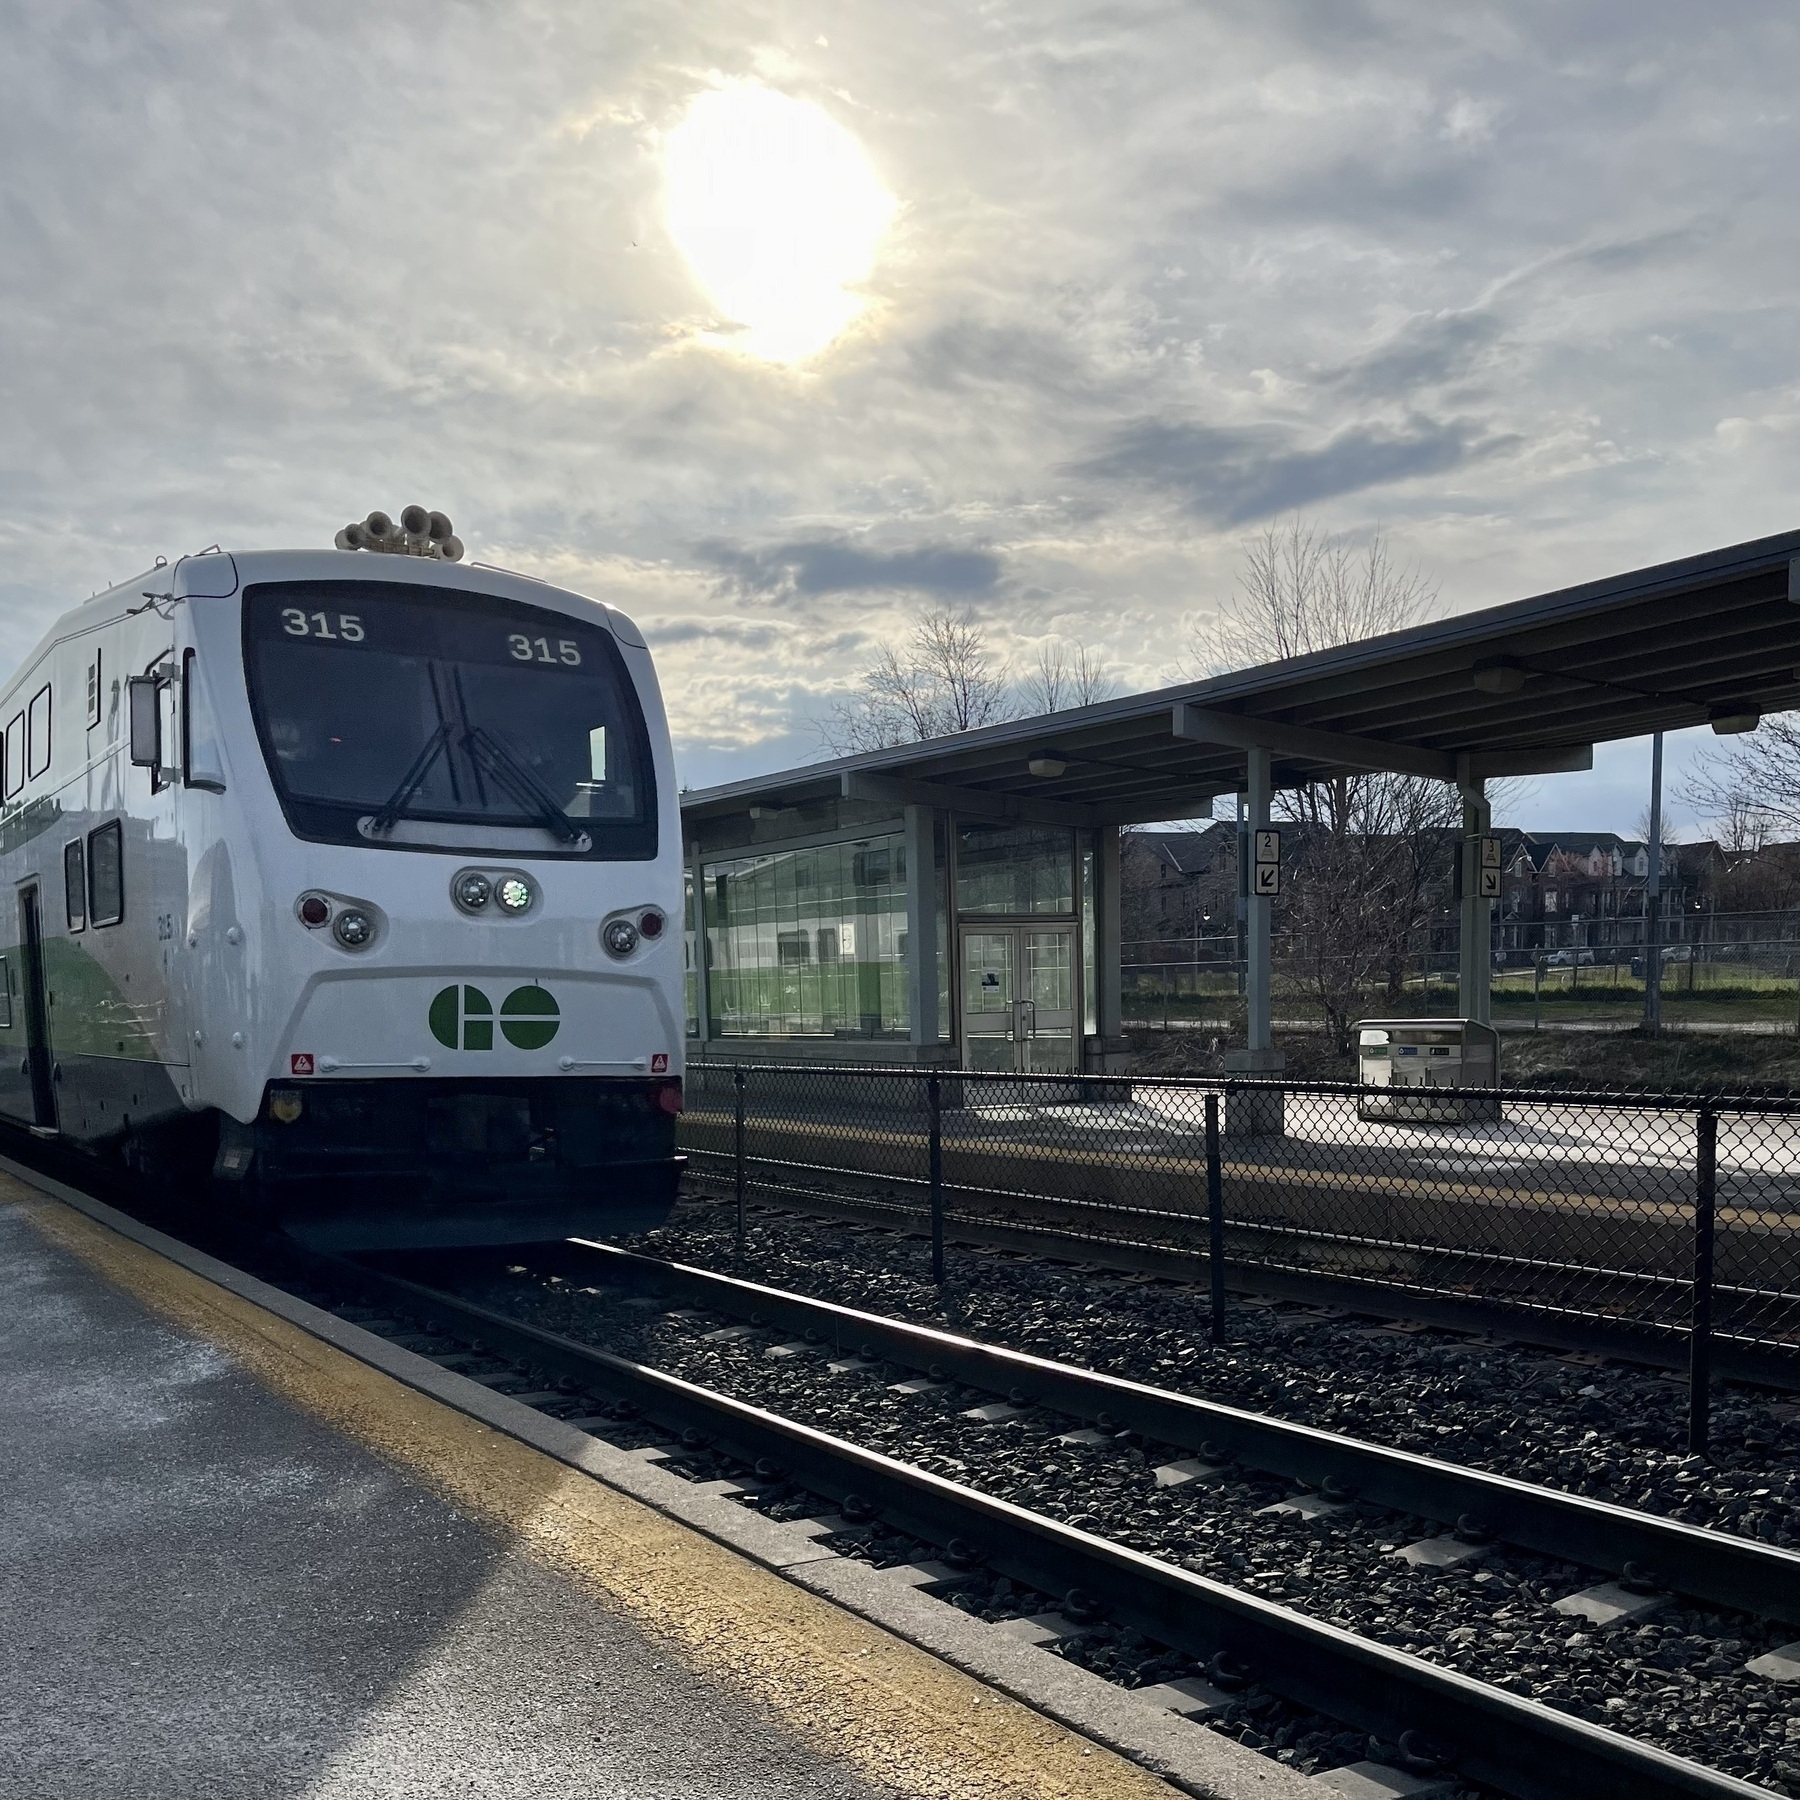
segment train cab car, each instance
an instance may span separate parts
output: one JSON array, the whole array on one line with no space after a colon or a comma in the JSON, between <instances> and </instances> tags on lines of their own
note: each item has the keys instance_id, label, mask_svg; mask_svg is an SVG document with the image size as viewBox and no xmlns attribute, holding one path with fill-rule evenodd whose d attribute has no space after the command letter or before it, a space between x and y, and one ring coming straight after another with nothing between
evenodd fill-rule
<instances>
[{"instance_id":1,"label":"train cab car","mask_svg":"<svg viewBox=\"0 0 1800 1800\"><path fill-rule=\"evenodd\" d=\"M61 618L3 691L0 748L0 963L0 1120L209 1192L229 1212L265 1216L313 1244L341 1249L518 1241L644 1229L665 1219L677 1193L683 1038L680 838L669 736L650 654L632 621L613 607L498 569L463 564L446 520L409 508L404 529L375 514L335 550L201 554L105 592Z\"/></svg>"}]
</instances>

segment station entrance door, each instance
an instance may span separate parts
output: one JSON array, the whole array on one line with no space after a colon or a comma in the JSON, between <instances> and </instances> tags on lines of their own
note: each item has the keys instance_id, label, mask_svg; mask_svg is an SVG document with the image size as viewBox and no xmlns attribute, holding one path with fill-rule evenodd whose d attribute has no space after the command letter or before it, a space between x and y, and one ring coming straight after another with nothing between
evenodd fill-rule
<instances>
[{"instance_id":1,"label":"station entrance door","mask_svg":"<svg viewBox=\"0 0 1800 1800\"><path fill-rule=\"evenodd\" d=\"M976 1071L1070 1073L1080 1069L1075 925L963 926L960 939L962 983L961 1021L965 1066Z\"/></svg>"}]
</instances>

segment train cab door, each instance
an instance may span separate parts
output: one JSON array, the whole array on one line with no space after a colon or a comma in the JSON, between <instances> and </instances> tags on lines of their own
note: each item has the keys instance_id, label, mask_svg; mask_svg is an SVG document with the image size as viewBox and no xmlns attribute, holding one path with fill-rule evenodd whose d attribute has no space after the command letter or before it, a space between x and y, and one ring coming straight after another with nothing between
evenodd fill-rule
<instances>
[{"instance_id":1,"label":"train cab door","mask_svg":"<svg viewBox=\"0 0 1800 1800\"><path fill-rule=\"evenodd\" d=\"M53 1131L58 1125L51 1045L39 887L34 882L19 889L22 995L26 1027L28 1071L34 1127Z\"/></svg>"}]
</instances>

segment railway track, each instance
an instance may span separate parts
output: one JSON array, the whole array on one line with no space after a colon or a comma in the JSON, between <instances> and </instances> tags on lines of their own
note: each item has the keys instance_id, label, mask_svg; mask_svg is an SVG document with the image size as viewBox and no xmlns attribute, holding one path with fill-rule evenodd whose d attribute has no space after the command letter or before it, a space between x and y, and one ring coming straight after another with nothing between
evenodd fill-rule
<instances>
[{"instance_id":1,"label":"railway track","mask_svg":"<svg viewBox=\"0 0 1800 1800\"><path fill-rule=\"evenodd\" d=\"M1216 1479L1233 1464L1278 1476L1345 1503L1355 1498L1407 1515L1458 1525L1472 1546L1498 1540L1549 1557L1657 1584L1709 1604L1800 1623L1800 1554L1702 1527L1287 1421L692 1266L677 1264L584 1239L532 1257L538 1267L554 1261L576 1279L628 1283L676 1304L811 1336L814 1343L988 1393L1012 1407L1035 1406L1195 1453L1191 1462L1170 1466L1174 1479Z\"/></svg>"},{"instance_id":2,"label":"railway track","mask_svg":"<svg viewBox=\"0 0 1800 1800\"><path fill-rule=\"evenodd\" d=\"M872 1518L953 1558L926 1568L950 1587L975 1569L1046 1596L1104 1595L1116 1623L1192 1659L1229 1685L1251 1680L1290 1704L1391 1742L1431 1743L1459 1777L1525 1800L1613 1800L1766 1794L1768 1790L1111 1540L678 1375L532 1324L389 1268L313 1263L313 1279L354 1293L378 1330L443 1343L447 1362L468 1344L512 1367L537 1404L562 1412L619 1401L669 1434L674 1455L705 1453L807 1490L837 1529ZM1714 1603L1769 1610L1771 1591L1786 1614L1800 1606L1799 1557L1603 1505L1211 1405L841 1307L595 1245L571 1245L559 1253L598 1278L654 1289L657 1305L692 1301L711 1315L757 1317L770 1329L811 1331L821 1347L867 1348L905 1369L925 1364L927 1386L951 1379L982 1390L1030 1396L1077 1419L1105 1412L1155 1441L1198 1444L1256 1463L1279 1462L1316 1486L1328 1506L1350 1499L1350 1473L1365 1500L1463 1517L1465 1534L1553 1544L1557 1555L1609 1570L1640 1560L1608 1543L1612 1532ZM1492 1521L1471 1515L1471 1500L1493 1513Z\"/></svg>"}]
</instances>

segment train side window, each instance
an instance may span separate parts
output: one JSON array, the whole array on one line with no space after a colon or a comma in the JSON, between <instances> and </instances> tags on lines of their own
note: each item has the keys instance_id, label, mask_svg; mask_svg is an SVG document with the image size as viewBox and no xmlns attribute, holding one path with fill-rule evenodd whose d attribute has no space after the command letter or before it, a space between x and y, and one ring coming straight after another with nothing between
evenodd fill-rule
<instances>
[{"instance_id":1,"label":"train side window","mask_svg":"<svg viewBox=\"0 0 1800 1800\"><path fill-rule=\"evenodd\" d=\"M96 927L115 925L124 917L122 830L122 821L114 820L90 833L87 842L89 898L88 912L90 922Z\"/></svg>"},{"instance_id":2,"label":"train side window","mask_svg":"<svg viewBox=\"0 0 1800 1800\"><path fill-rule=\"evenodd\" d=\"M23 788L26 776L25 740L26 724L25 714L21 712L12 719L6 727L4 743L4 797L10 801Z\"/></svg>"},{"instance_id":3,"label":"train side window","mask_svg":"<svg viewBox=\"0 0 1800 1800\"><path fill-rule=\"evenodd\" d=\"M12 1025L12 1003L9 958L0 957L0 1029L10 1029Z\"/></svg>"},{"instance_id":4,"label":"train side window","mask_svg":"<svg viewBox=\"0 0 1800 1800\"><path fill-rule=\"evenodd\" d=\"M50 684L46 684L31 699L29 711L29 754L28 775L34 779L49 770L51 759L52 691Z\"/></svg>"},{"instance_id":5,"label":"train side window","mask_svg":"<svg viewBox=\"0 0 1800 1800\"><path fill-rule=\"evenodd\" d=\"M98 726L101 720L103 689L102 667L103 649L97 646L87 669L86 696L86 722L90 729Z\"/></svg>"},{"instance_id":6,"label":"train side window","mask_svg":"<svg viewBox=\"0 0 1800 1800\"><path fill-rule=\"evenodd\" d=\"M64 851L65 903L68 928L72 934L84 931L87 922L86 867L85 848L82 840L78 838L67 842Z\"/></svg>"}]
</instances>

